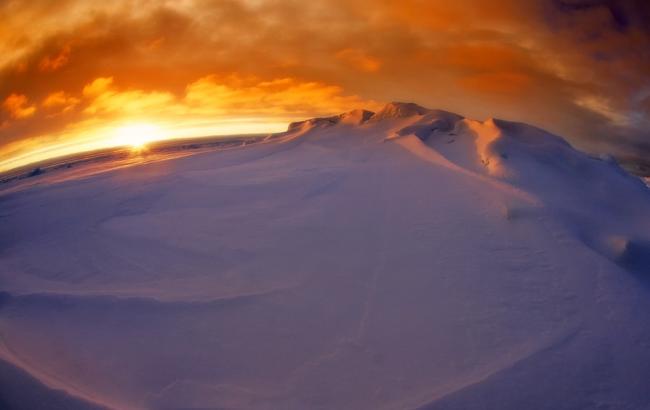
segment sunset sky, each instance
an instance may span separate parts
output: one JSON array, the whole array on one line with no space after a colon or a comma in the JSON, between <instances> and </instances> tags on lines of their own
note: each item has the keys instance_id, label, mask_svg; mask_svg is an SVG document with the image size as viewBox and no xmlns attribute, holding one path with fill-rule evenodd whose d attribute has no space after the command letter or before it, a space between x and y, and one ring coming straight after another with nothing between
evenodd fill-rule
<instances>
[{"instance_id":1,"label":"sunset sky","mask_svg":"<svg viewBox=\"0 0 650 410\"><path fill-rule=\"evenodd\" d=\"M608 152L620 155L650 156L650 4L647 0L493 0L358 0L299 1L227 0L129 1L41 0L0 2L0 171L53 156L125 143L124 130L147 132L154 138L280 131L289 121L361 108L375 109L387 101L410 101L480 119L496 117L527 122L567 137L573 143L592 152Z\"/></svg>"}]
</instances>

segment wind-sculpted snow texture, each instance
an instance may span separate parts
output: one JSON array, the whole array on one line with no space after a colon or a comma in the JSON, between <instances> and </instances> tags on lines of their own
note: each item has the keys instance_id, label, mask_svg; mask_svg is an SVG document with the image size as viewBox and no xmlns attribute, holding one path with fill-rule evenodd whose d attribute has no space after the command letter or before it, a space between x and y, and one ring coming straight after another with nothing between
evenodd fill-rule
<instances>
[{"instance_id":1,"label":"wind-sculpted snow texture","mask_svg":"<svg viewBox=\"0 0 650 410\"><path fill-rule=\"evenodd\" d=\"M292 124L287 132L241 149L201 154L112 171L50 185L0 194L0 407L10 409L169 409L192 408L302 409L650 409L650 190L642 181L625 173L612 161L592 158L575 150L562 139L530 126L499 120L476 121L410 104L392 103L376 114L364 111Z\"/></svg>"}]
</instances>

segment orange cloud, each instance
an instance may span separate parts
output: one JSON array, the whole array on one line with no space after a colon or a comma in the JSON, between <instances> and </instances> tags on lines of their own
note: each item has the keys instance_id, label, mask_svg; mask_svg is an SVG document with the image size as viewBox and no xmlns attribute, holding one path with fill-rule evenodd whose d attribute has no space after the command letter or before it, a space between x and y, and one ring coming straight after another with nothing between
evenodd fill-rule
<instances>
[{"instance_id":1,"label":"orange cloud","mask_svg":"<svg viewBox=\"0 0 650 410\"><path fill-rule=\"evenodd\" d=\"M85 97L92 97L97 96L108 90L113 82L113 77L98 77L91 82L84 86L82 93Z\"/></svg>"},{"instance_id":2,"label":"orange cloud","mask_svg":"<svg viewBox=\"0 0 650 410\"><path fill-rule=\"evenodd\" d=\"M50 109L58 109L61 113L70 111L77 105L80 103L80 99L69 95L63 91L59 91L48 94L43 100L41 104L44 107Z\"/></svg>"},{"instance_id":3,"label":"orange cloud","mask_svg":"<svg viewBox=\"0 0 650 410\"><path fill-rule=\"evenodd\" d=\"M160 49L163 45L165 41L165 37L164 36L160 36L150 41L146 42L145 48L150 51L155 51Z\"/></svg>"},{"instance_id":4,"label":"orange cloud","mask_svg":"<svg viewBox=\"0 0 650 410\"><path fill-rule=\"evenodd\" d=\"M66 45L56 54L52 56L47 56L43 57L39 63L39 70L43 72L54 71L64 66L68 63L71 51L70 45Z\"/></svg>"},{"instance_id":5,"label":"orange cloud","mask_svg":"<svg viewBox=\"0 0 650 410\"><path fill-rule=\"evenodd\" d=\"M318 115L326 113L334 113L356 107L365 107L372 108L377 104L372 101L363 99L355 95L345 95L342 87L311 81L302 81L291 78L284 78L265 81L253 76L245 77L234 75L223 77L211 75L202 78L188 85L184 101L196 111L223 114L231 113L235 115L268 114L284 115L291 114Z\"/></svg>"},{"instance_id":6,"label":"orange cloud","mask_svg":"<svg viewBox=\"0 0 650 410\"><path fill-rule=\"evenodd\" d=\"M531 84L531 78L527 75L523 73L513 72L491 72L489 73L483 73L465 76L460 78L458 82L460 86L470 91L488 94L511 95L522 95L528 91L528 88Z\"/></svg>"},{"instance_id":7,"label":"orange cloud","mask_svg":"<svg viewBox=\"0 0 650 410\"><path fill-rule=\"evenodd\" d=\"M137 90L117 91L113 89L109 89L96 95L89 105L85 108L84 113L89 115L118 114L133 116L146 114L148 113L155 114L164 112L173 107L175 97L171 93L162 91L149 91Z\"/></svg>"},{"instance_id":8,"label":"orange cloud","mask_svg":"<svg viewBox=\"0 0 650 410\"><path fill-rule=\"evenodd\" d=\"M383 3L383 7L386 14L385 18L397 18L403 21L409 21L415 24L423 26L430 29L439 30L444 30L448 29L458 22L464 20L466 13L458 2L445 2L446 4L439 4L438 7L426 7L425 1L419 0L403 0Z\"/></svg>"},{"instance_id":9,"label":"orange cloud","mask_svg":"<svg viewBox=\"0 0 650 410\"><path fill-rule=\"evenodd\" d=\"M444 31L459 31L466 27L473 29L483 29L493 27L501 27L505 29L512 25L524 23L533 13L542 9L538 1L502 0L492 0L488 2L479 0L411 0L387 1L378 1L376 5L382 14L383 18L389 21L399 20L400 23L439 32Z\"/></svg>"},{"instance_id":10,"label":"orange cloud","mask_svg":"<svg viewBox=\"0 0 650 410\"><path fill-rule=\"evenodd\" d=\"M527 66L531 63L529 57L516 47L511 45L483 43L477 43L473 44L461 44L443 49L444 61L442 62L454 67L485 71L495 71Z\"/></svg>"},{"instance_id":11,"label":"orange cloud","mask_svg":"<svg viewBox=\"0 0 650 410\"><path fill-rule=\"evenodd\" d=\"M340 51L336 54L336 58L344 62L362 72L375 72L379 70L382 64L380 60L367 54L367 53L360 49L356 48L347 48Z\"/></svg>"},{"instance_id":12,"label":"orange cloud","mask_svg":"<svg viewBox=\"0 0 650 410\"><path fill-rule=\"evenodd\" d=\"M12 118L17 119L23 119L28 118L34 115L36 111L36 107L34 105L30 105L28 99L25 95L13 93L7 97L3 103L3 108L9 113Z\"/></svg>"},{"instance_id":13,"label":"orange cloud","mask_svg":"<svg viewBox=\"0 0 650 410\"><path fill-rule=\"evenodd\" d=\"M160 91L147 91L138 89L124 90L120 90L115 86L113 77L98 77L83 87L82 95L89 101L84 110L85 115L93 115L134 116L146 114L160 114L173 108L175 99L174 95L168 92Z\"/></svg>"},{"instance_id":14,"label":"orange cloud","mask_svg":"<svg viewBox=\"0 0 650 410\"><path fill-rule=\"evenodd\" d=\"M99 77L84 86L82 93L87 103L82 112L87 115L109 115L113 117L135 117L139 116L156 117L182 116L201 117L232 116L236 117L261 115L268 116L280 116L293 119L303 116L311 116L335 113L353 108L376 108L378 104L371 100L363 99L355 95L346 95L342 87L311 81L303 81L293 78L282 78L267 80L255 76L227 75L216 75L212 74L198 79L185 86L184 95L177 96L172 93L159 90L121 89L115 85L113 77ZM58 94L51 96L52 102L58 102L64 96Z\"/></svg>"}]
</instances>

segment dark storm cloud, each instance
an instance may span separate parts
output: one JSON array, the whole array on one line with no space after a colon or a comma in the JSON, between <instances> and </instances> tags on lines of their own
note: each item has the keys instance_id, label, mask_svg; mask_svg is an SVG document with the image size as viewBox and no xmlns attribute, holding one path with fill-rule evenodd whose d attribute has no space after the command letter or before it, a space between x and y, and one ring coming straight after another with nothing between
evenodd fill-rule
<instances>
[{"instance_id":1,"label":"dark storm cloud","mask_svg":"<svg viewBox=\"0 0 650 410\"><path fill-rule=\"evenodd\" d=\"M554 0L555 6L560 10L571 13L601 8L605 10L609 13L611 23L613 28L623 31L633 25L650 32L650 3L644 0Z\"/></svg>"}]
</instances>

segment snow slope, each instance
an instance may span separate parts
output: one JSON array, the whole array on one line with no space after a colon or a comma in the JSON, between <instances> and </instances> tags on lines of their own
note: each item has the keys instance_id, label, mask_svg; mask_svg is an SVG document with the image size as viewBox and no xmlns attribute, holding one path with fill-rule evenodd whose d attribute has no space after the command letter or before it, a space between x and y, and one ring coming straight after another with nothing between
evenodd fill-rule
<instances>
[{"instance_id":1,"label":"snow slope","mask_svg":"<svg viewBox=\"0 0 650 410\"><path fill-rule=\"evenodd\" d=\"M215 408L304 409L650 409L650 189L610 161L595 159L575 150L562 139L527 125L498 120L478 121L412 104L392 103L376 114L362 111L292 124L287 132L247 147L152 163L0 195L0 408L89 408L144 409Z\"/></svg>"}]
</instances>

